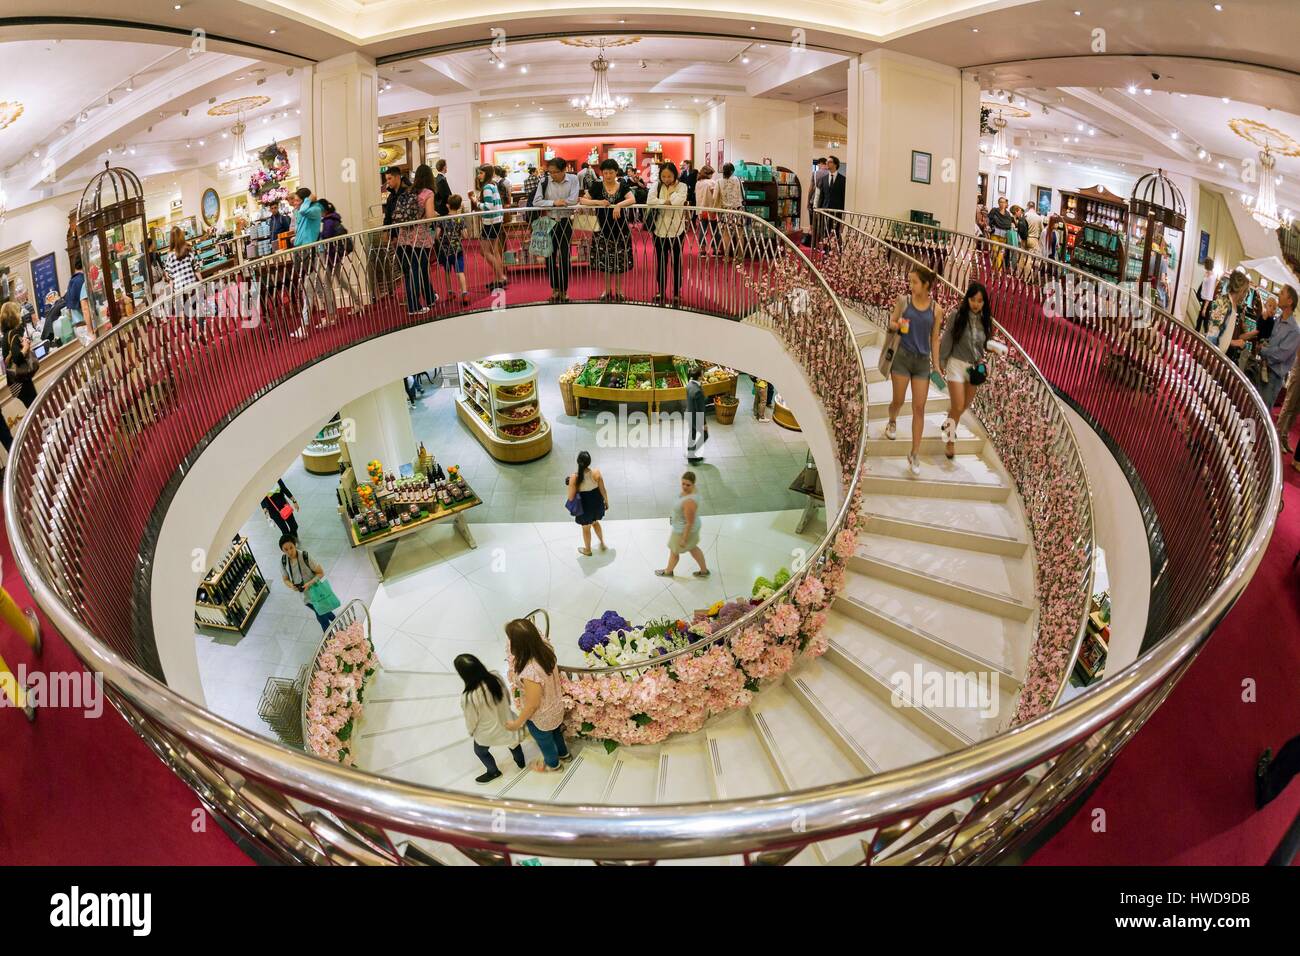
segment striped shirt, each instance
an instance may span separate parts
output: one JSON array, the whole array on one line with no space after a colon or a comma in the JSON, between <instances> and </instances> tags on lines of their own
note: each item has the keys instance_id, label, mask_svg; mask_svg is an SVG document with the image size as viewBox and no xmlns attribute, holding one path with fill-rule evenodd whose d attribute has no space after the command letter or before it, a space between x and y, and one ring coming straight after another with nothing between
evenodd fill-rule
<instances>
[{"instance_id":1,"label":"striped shirt","mask_svg":"<svg viewBox=\"0 0 1300 956\"><path fill-rule=\"evenodd\" d=\"M496 184L491 182L483 183L479 204L485 212L482 218L482 222L487 225L498 224L502 223L504 217L500 211L502 207L502 201Z\"/></svg>"},{"instance_id":2,"label":"striped shirt","mask_svg":"<svg viewBox=\"0 0 1300 956\"><path fill-rule=\"evenodd\" d=\"M164 268L175 290L179 290L200 281L195 267L196 259L193 253L182 258L177 256L174 252L169 252L164 261Z\"/></svg>"}]
</instances>

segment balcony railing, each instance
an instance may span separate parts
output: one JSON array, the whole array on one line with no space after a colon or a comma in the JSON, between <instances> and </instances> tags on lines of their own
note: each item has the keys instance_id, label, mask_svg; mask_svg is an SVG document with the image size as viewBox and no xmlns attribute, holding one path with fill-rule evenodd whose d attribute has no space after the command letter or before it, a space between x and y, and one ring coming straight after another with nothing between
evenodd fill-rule
<instances>
[{"instance_id":1,"label":"balcony railing","mask_svg":"<svg viewBox=\"0 0 1300 956\"><path fill-rule=\"evenodd\" d=\"M502 863L521 853L621 861L743 853L748 863L785 863L812 841L863 833L868 859L898 862L978 862L997 858L1037 828L1099 772L1162 699L1249 578L1269 536L1257 513L1276 506L1280 490L1276 448L1240 493L1252 495L1256 510L1236 525L1239 549L1198 609L1138 662L1075 700L978 745L922 764L816 790L701 805L575 808L433 790L332 764L265 740L200 708L165 686L153 641L148 588L157 527L186 468L214 432L264 394L315 361L368 339L450 314L546 302L562 275L526 255L518 232L503 230L505 249L477 215L461 217L470 303L459 303L457 272L433 271L440 298L431 311L419 313L424 258L409 239L420 225L376 230L257 260L159 304L94 343L36 400L18 432L5 490L7 526L17 560L31 592L87 666L104 675L106 693L141 736L221 819L271 859L314 863L400 863L414 860L397 849L416 837L448 843L477 863ZM767 224L742 213L716 213L711 225L692 222L685 238L684 279L699 287L678 304L708 315L765 324L810 372L831 371L811 382L832 428L844 505L827 523L830 535L851 515L854 481L865 443L865 377L838 299L803 254ZM633 271L614 292L628 302L656 303L655 246L641 224L631 230ZM568 299L598 298L610 273L581 265L568 279ZM486 295L482 287L500 276L498 253L513 252L509 288ZM669 297L674 248L661 244ZM1187 377L1219 375L1188 364Z\"/></svg>"}]
</instances>

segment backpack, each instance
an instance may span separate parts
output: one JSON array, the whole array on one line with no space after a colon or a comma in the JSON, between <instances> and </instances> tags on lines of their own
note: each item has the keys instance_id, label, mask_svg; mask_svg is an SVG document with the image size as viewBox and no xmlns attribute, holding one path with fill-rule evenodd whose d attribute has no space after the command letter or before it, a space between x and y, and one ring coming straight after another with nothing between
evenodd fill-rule
<instances>
[{"instance_id":1,"label":"backpack","mask_svg":"<svg viewBox=\"0 0 1300 956\"><path fill-rule=\"evenodd\" d=\"M414 222L421 218L421 207L418 194L411 189L407 189L398 194L392 217L394 223Z\"/></svg>"}]
</instances>

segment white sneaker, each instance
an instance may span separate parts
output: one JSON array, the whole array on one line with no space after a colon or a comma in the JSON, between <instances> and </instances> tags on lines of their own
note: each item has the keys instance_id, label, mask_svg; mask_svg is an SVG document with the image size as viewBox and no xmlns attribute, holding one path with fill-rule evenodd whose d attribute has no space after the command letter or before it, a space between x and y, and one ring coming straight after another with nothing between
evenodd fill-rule
<instances>
[{"instance_id":1,"label":"white sneaker","mask_svg":"<svg viewBox=\"0 0 1300 956\"><path fill-rule=\"evenodd\" d=\"M896 438L897 427L894 421L887 422L884 432L885 439L893 440Z\"/></svg>"},{"instance_id":2,"label":"white sneaker","mask_svg":"<svg viewBox=\"0 0 1300 956\"><path fill-rule=\"evenodd\" d=\"M908 465L910 473L915 477L919 477L921 473L921 468L919 460L914 454L908 454Z\"/></svg>"},{"instance_id":3,"label":"white sneaker","mask_svg":"<svg viewBox=\"0 0 1300 956\"><path fill-rule=\"evenodd\" d=\"M941 434L945 442L953 442L955 439L956 422L949 417L941 423Z\"/></svg>"}]
</instances>

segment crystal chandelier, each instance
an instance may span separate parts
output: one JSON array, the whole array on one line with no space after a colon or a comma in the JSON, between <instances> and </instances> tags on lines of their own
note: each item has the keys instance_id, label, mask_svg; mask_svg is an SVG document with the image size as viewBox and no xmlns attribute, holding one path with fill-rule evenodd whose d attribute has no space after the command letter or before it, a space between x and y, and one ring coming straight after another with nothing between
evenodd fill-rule
<instances>
[{"instance_id":1,"label":"crystal chandelier","mask_svg":"<svg viewBox=\"0 0 1300 956\"><path fill-rule=\"evenodd\" d=\"M990 124L995 130L992 147L989 153L990 158L999 165L1010 165L1011 157L1007 142L1006 129L1008 125L1000 113L993 118Z\"/></svg>"},{"instance_id":2,"label":"crystal chandelier","mask_svg":"<svg viewBox=\"0 0 1300 956\"><path fill-rule=\"evenodd\" d=\"M250 166L245 138L247 128L243 120L243 114L241 110L231 131L234 141L231 157L223 163L228 172L239 173L247 170Z\"/></svg>"},{"instance_id":3,"label":"crystal chandelier","mask_svg":"<svg viewBox=\"0 0 1300 956\"><path fill-rule=\"evenodd\" d=\"M602 37L597 59L590 64L594 74L591 93L585 97L573 97L570 105L576 109L581 109L588 115L597 119L604 119L625 108L630 104L630 98L621 96L616 97L611 94L608 78L609 63L603 56L604 41Z\"/></svg>"},{"instance_id":4,"label":"crystal chandelier","mask_svg":"<svg viewBox=\"0 0 1300 956\"><path fill-rule=\"evenodd\" d=\"M1279 212L1275 189L1275 176L1276 160L1267 144L1260 154L1259 165L1260 170L1257 196L1253 198L1243 194L1242 201L1257 222L1266 229L1275 230L1290 223L1292 217L1288 214Z\"/></svg>"}]
</instances>

